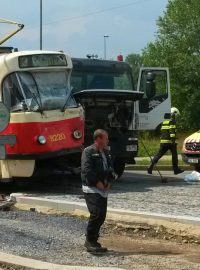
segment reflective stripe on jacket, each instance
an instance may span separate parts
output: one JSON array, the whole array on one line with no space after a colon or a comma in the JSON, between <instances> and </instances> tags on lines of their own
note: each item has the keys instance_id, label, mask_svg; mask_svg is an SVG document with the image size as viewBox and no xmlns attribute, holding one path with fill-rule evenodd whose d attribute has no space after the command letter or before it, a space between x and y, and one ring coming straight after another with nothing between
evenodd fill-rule
<instances>
[{"instance_id":1,"label":"reflective stripe on jacket","mask_svg":"<svg viewBox=\"0 0 200 270\"><path fill-rule=\"evenodd\" d=\"M160 143L175 143L176 139L176 124L175 120L171 119L172 120L167 120L163 121L161 128L161 138Z\"/></svg>"}]
</instances>

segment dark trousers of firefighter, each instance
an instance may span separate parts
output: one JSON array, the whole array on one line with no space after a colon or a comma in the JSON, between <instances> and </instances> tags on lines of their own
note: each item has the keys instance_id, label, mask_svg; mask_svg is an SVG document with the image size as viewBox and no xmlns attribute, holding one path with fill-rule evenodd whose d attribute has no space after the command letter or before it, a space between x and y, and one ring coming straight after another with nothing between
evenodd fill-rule
<instances>
[{"instance_id":1,"label":"dark trousers of firefighter","mask_svg":"<svg viewBox=\"0 0 200 270\"><path fill-rule=\"evenodd\" d=\"M169 150L171 151L172 157L172 164L174 169L176 169L178 166L178 161L177 148L177 144L175 143L170 144L166 143L162 143L160 144L160 148L159 150L155 155L153 159L153 164L156 164L163 155L165 155L165 153Z\"/></svg>"},{"instance_id":2,"label":"dark trousers of firefighter","mask_svg":"<svg viewBox=\"0 0 200 270\"><path fill-rule=\"evenodd\" d=\"M102 197L102 196L97 193L84 193L84 195L88 210L89 210L90 215L87 227L86 237L87 241L94 242L98 240L99 234L100 229L105 220L107 211L107 198Z\"/></svg>"}]
</instances>

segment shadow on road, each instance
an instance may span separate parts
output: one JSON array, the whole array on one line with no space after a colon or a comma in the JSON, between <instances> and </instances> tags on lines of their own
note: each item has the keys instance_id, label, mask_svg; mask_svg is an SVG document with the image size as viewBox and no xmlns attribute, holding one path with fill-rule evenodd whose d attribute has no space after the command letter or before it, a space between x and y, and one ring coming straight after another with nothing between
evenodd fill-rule
<instances>
[{"instance_id":1,"label":"shadow on road","mask_svg":"<svg viewBox=\"0 0 200 270\"><path fill-rule=\"evenodd\" d=\"M81 178L70 174L56 174L50 176L20 179L16 182L12 183L0 183L0 192L8 195L11 193L18 192L36 194L40 193L43 195L58 194L69 194L82 195L81 182ZM166 187L178 186L186 188L190 186L180 178L169 176L167 183L162 183L160 177L153 175L153 176L135 172L126 172L121 178L115 181L112 188L110 192L113 193L139 192L147 192L151 191L153 187L157 187L161 186Z\"/></svg>"},{"instance_id":2,"label":"shadow on road","mask_svg":"<svg viewBox=\"0 0 200 270\"><path fill-rule=\"evenodd\" d=\"M153 187L171 187L176 186L188 188L191 186L183 180L183 178L163 175L166 180L167 178L167 183L162 183L161 180L160 176L155 175L151 175L143 174L135 172L126 172L121 178L114 183L113 188L110 193L118 193L123 192L121 193L132 192L147 192L151 191Z\"/></svg>"},{"instance_id":3,"label":"shadow on road","mask_svg":"<svg viewBox=\"0 0 200 270\"><path fill-rule=\"evenodd\" d=\"M136 251L127 251L129 252L123 251L111 251L112 255L114 254L116 256L122 256L139 255L154 255L156 256L161 255L159 256L168 255L179 255L182 253L170 250L163 250L157 251L159 250L155 251L151 250L144 251L146 250L138 250ZM109 257L109 252L108 255Z\"/></svg>"},{"instance_id":4,"label":"shadow on road","mask_svg":"<svg viewBox=\"0 0 200 270\"><path fill-rule=\"evenodd\" d=\"M77 195L82 194L81 185L81 181L79 177L74 176L70 174L55 174L57 175L53 175L46 177L39 177L31 178L19 179L15 182L9 183L0 183L0 193L8 194L18 192L23 193L41 193L42 195L49 194L75 194Z\"/></svg>"}]
</instances>

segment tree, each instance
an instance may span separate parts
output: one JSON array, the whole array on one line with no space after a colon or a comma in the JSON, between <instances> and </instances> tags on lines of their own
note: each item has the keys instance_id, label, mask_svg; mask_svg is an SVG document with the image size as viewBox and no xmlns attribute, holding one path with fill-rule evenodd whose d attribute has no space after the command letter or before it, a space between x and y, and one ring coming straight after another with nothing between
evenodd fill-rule
<instances>
[{"instance_id":1,"label":"tree","mask_svg":"<svg viewBox=\"0 0 200 270\"><path fill-rule=\"evenodd\" d=\"M145 65L158 66L167 66L170 68L171 82L172 102L173 106L177 106L180 110L182 114L182 127L189 130L189 128L196 129L200 127L200 72L200 0L169 0L166 10L163 16L157 20L158 29L155 42L149 43L143 52L143 61Z\"/></svg>"},{"instance_id":2,"label":"tree","mask_svg":"<svg viewBox=\"0 0 200 270\"><path fill-rule=\"evenodd\" d=\"M132 68L133 74L134 84L136 88L137 84L139 73L140 68L142 65L143 60L141 55L139 54L132 53L127 56L125 61L129 63Z\"/></svg>"}]
</instances>

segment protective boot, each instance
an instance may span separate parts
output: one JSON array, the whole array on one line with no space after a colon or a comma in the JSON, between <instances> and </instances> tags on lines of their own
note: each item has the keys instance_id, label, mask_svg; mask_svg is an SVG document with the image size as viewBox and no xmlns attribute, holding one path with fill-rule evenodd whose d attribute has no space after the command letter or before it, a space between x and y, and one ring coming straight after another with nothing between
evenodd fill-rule
<instances>
[{"instance_id":1,"label":"protective boot","mask_svg":"<svg viewBox=\"0 0 200 270\"><path fill-rule=\"evenodd\" d=\"M147 172L148 174L152 174L153 169L154 167L154 163L150 163L152 164L147 168Z\"/></svg>"},{"instance_id":2,"label":"protective boot","mask_svg":"<svg viewBox=\"0 0 200 270\"><path fill-rule=\"evenodd\" d=\"M180 174L184 172L184 170L183 170L178 167L176 168L174 168L174 173L175 175Z\"/></svg>"},{"instance_id":3,"label":"protective boot","mask_svg":"<svg viewBox=\"0 0 200 270\"><path fill-rule=\"evenodd\" d=\"M93 236L93 238L86 237L86 240L84 245L86 248L88 253L89 252L95 252L93 253L100 252L106 252L107 250L107 248L102 247L100 243L97 242L97 238L96 240Z\"/></svg>"},{"instance_id":4,"label":"protective boot","mask_svg":"<svg viewBox=\"0 0 200 270\"><path fill-rule=\"evenodd\" d=\"M101 252L107 252L107 248L106 247L102 247L102 246L98 241L99 235L97 235L94 239L96 244L101 248Z\"/></svg>"}]
</instances>

